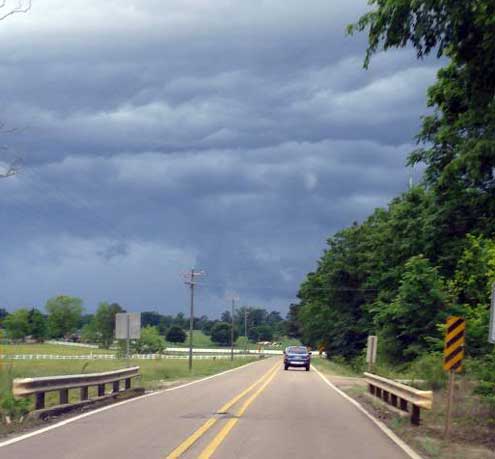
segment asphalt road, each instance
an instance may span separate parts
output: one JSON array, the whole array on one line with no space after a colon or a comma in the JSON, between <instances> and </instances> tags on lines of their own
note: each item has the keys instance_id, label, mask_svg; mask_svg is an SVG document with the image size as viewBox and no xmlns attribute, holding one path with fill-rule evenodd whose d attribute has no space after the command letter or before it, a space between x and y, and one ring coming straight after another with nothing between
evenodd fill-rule
<instances>
[{"instance_id":1,"label":"asphalt road","mask_svg":"<svg viewBox=\"0 0 495 459\"><path fill-rule=\"evenodd\" d=\"M137 459L211 458L218 459L309 458L382 459L404 459L409 457L362 413L325 383L315 372L296 369L283 371L281 358L271 358L201 382L128 402L90 415L45 432L0 448L0 459L87 459Z\"/></svg>"}]
</instances>

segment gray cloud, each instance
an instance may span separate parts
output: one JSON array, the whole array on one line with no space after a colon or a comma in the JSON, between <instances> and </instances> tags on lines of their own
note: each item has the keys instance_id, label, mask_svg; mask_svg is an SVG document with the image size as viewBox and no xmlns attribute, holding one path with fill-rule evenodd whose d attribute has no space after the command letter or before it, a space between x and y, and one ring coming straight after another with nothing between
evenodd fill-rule
<instances>
[{"instance_id":1,"label":"gray cloud","mask_svg":"<svg viewBox=\"0 0 495 459\"><path fill-rule=\"evenodd\" d=\"M243 301L286 310L305 273L313 268L329 234L363 217L406 188L410 172L403 166L424 107L425 89L433 81L437 65L431 59L419 64L409 50L378 55L367 73L361 69L366 37L345 38L344 28L366 9L365 1L339 2L315 1L309 6L297 1L147 1L111 2L50 0L36 5L29 15L18 16L0 24L2 108L0 117L10 125L26 128L5 138L11 151L24 157L25 166L21 175L0 182L1 275L5 282L0 302L9 306L43 303L48 297L61 292L83 296L89 310L100 300L120 301L129 307L174 312L181 310L186 299L180 273L194 264L209 271L199 294L202 313L217 314L225 307L224 292L237 289Z\"/></svg>"}]
</instances>

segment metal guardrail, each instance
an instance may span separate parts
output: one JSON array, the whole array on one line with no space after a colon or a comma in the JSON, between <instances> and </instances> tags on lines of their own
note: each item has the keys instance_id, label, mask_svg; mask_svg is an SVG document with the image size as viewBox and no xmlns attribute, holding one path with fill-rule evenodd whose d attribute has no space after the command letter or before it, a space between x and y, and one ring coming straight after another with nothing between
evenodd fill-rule
<instances>
[{"instance_id":1,"label":"metal guardrail","mask_svg":"<svg viewBox=\"0 0 495 459\"><path fill-rule=\"evenodd\" d=\"M12 391L14 396L21 397L35 395L35 409L37 410L45 408L45 393L50 392L59 391L59 397L60 405L69 405L69 389L80 388L80 400L85 401L89 400L89 387L96 386L98 393L98 398L105 396L105 388L106 384L112 384L112 395L123 391L120 390L120 381L124 381L124 391L131 390L131 379L135 377L139 376L139 367L133 367L124 369L100 373L68 375L61 376L30 378L14 379Z\"/></svg>"},{"instance_id":2,"label":"metal guardrail","mask_svg":"<svg viewBox=\"0 0 495 459\"><path fill-rule=\"evenodd\" d=\"M398 382L366 372L364 374L370 393L397 408L405 412L411 412L411 423L415 425L420 425L420 409L432 409L433 395L432 391L419 390ZM412 409L409 410L409 404Z\"/></svg>"}]
</instances>

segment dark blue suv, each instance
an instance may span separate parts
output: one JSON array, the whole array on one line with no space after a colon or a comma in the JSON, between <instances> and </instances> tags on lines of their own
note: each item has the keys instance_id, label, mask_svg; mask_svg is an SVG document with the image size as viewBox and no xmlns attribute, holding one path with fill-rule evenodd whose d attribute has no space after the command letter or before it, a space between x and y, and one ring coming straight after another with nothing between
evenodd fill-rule
<instances>
[{"instance_id":1,"label":"dark blue suv","mask_svg":"<svg viewBox=\"0 0 495 459\"><path fill-rule=\"evenodd\" d=\"M290 346L285 349L284 354L284 368L286 371L290 367L305 367L306 371L310 371L311 356L311 352L309 352L305 346Z\"/></svg>"}]
</instances>

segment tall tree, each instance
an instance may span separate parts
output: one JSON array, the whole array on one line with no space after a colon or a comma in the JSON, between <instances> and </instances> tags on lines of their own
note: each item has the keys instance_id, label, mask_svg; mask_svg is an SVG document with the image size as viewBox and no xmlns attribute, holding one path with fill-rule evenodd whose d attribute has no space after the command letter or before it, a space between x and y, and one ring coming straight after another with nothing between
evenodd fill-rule
<instances>
[{"instance_id":1,"label":"tall tree","mask_svg":"<svg viewBox=\"0 0 495 459\"><path fill-rule=\"evenodd\" d=\"M19 340L23 339L28 335L30 331L29 316L29 310L26 308L20 308L7 316L4 320L3 324L6 334L9 339L15 340Z\"/></svg>"},{"instance_id":2,"label":"tall tree","mask_svg":"<svg viewBox=\"0 0 495 459\"><path fill-rule=\"evenodd\" d=\"M29 329L29 333L32 337L38 341L42 341L46 338L47 334L47 320L45 316L36 308L32 308L29 312L28 317Z\"/></svg>"},{"instance_id":3,"label":"tall tree","mask_svg":"<svg viewBox=\"0 0 495 459\"><path fill-rule=\"evenodd\" d=\"M109 348L114 341L115 323L115 317L117 313L123 312L122 307L116 303L109 304L103 301L98 307L94 317L95 326L94 327L98 342L103 348Z\"/></svg>"},{"instance_id":4,"label":"tall tree","mask_svg":"<svg viewBox=\"0 0 495 459\"><path fill-rule=\"evenodd\" d=\"M82 304L82 300L78 298L64 295L62 295L49 299L46 304L45 308L48 313L48 327L49 335L55 338L64 337L76 331L82 316L83 309Z\"/></svg>"}]
</instances>

